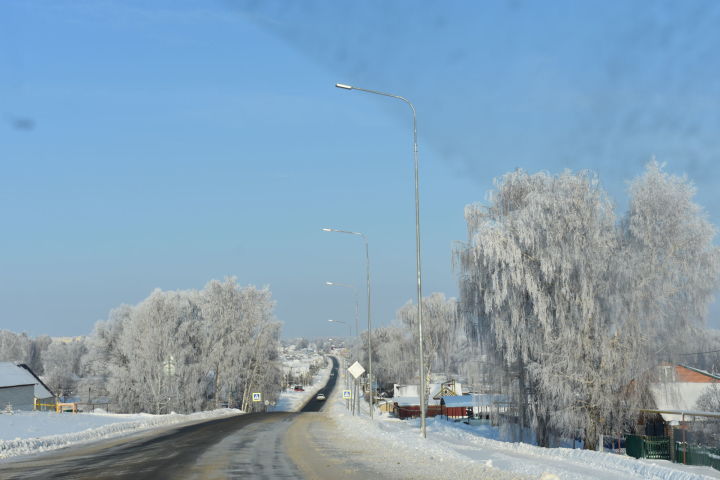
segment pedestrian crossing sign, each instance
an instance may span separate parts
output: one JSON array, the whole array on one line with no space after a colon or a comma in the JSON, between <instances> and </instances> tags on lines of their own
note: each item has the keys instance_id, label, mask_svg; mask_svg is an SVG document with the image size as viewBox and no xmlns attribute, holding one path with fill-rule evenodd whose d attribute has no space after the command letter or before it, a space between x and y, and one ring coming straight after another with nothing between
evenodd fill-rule
<instances>
[{"instance_id":1,"label":"pedestrian crossing sign","mask_svg":"<svg viewBox=\"0 0 720 480\"><path fill-rule=\"evenodd\" d=\"M253 392L252 397L253 402L261 402L262 400L262 394L260 393L254 393Z\"/></svg>"},{"instance_id":2,"label":"pedestrian crossing sign","mask_svg":"<svg viewBox=\"0 0 720 480\"><path fill-rule=\"evenodd\" d=\"M342 398L345 399L351 399L352 397L352 395L351 390L343 390L342 394Z\"/></svg>"}]
</instances>

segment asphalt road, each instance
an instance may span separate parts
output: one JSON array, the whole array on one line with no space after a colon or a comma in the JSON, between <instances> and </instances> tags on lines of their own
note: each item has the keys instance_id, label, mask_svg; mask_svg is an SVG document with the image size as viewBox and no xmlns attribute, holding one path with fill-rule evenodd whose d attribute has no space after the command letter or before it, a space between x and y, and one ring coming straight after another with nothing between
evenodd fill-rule
<instances>
[{"instance_id":1,"label":"asphalt road","mask_svg":"<svg viewBox=\"0 0 720 480\"><path fill-rule=\"evenodd\" d=\"M95 443L87 446L67 448L14 461L0 463L0 479L52 479L56 478L79 479L215 479L238 478L277 479L301 479L306 477L285 452L284 438L290 425L305 412L319 412L325 403L313 397L299 413L278 412L249 414L199 423L191 425ZM338 362L333 358L333 369L328 384L320 391L329 398L338 376ZM312 456L313 451L305 451L306 455ZM319 413L308 413L313 416Z\"/></svg>"}]
</instances>

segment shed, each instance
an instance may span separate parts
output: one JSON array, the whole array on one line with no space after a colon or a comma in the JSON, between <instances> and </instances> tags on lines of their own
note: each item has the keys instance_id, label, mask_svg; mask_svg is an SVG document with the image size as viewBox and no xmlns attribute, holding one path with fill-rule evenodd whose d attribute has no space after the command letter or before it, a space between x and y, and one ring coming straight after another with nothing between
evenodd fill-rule
<instances>
[{"instance_id":1,"label":"shed","mask_svg":"<svg viewBox=\"0 0 720 480\"><path fill-rule=\"evenodd\" d=\"M396 417L401 419L421 417L420 400L419 396L409 396L407 397L400 397L394 398L394 405L393 412ZM439 401L431 398L428 401L426 412L426 417L433 417L441 414L442 410Z\"/></svg>"},{"instance_id":2,"label":"shed","mask_svg":"<svg viewBox=\"0 0 720 480\"><path fill-rule=\"evenodd\" d=\"M452 418L456 419L461 418L466 418L472 416L473 412L472 408L474 404L472 395L468 394L463 395L445 396L440 398L442 415L449 419Z\"/></svg>"},{"instance_id":3,"label":"shed","mask_svg":"<svg viewBox=\"0 0 720 480\"><path fill-rule=\"evenodd\" d=\"M36 403L54 403L54 396L50 389L37 377L27 365L8 362L0 362L0 408L4 408L7 403L11 405L13 409L20 410L33 410Z\"/></svg>"}]
</instances>

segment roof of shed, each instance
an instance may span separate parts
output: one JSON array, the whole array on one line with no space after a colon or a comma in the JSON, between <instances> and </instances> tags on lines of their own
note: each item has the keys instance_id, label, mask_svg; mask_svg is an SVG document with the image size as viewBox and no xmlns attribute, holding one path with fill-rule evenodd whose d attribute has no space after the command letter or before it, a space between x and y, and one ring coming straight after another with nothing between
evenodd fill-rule
<instances>
[{"instance_id":1,"label":"roof of shed","mask_svg":"<svg viewBox=\"0 0 720 480\"><path fill-rule=\"evenodd\" d=\"M472 407L491 406L498 403L504 404L508 402L508 396L501 394L466 394L458 396L446 396L441 399L446 407Z\"/></svg>"},{"instance_id":2,"label":"roof of shed","mask_svg":"<svg viewBox=\"0 0 720 480\"><path fill-rule=\"evenodd\" d=\"M399 407L420 406L420 398L417 396L406 396L402 397L395 397L394 401ZM440 405L440 401L432 398L428 398L427 406Z\"/></svg>"},{"instance_id":3,"label":"roof of shed","mask_svg":"<svg viewBox=\"0 0 720 480\"><path fill-rule=\"evenodd\" d=\"M27 366L21 366L11 362L0 362L0 387L5 387L25 385L34 385L34 396L37 398L47 398L55 396L49 390L34 374Z\"/></svg>"},{"instance_id":4,"label":"roof of shed","mask_svg":"<svg viewBox=\"0 0 720 480\"><path fill-rule=\"evenodd\" d=\"M466 394L467 395L447 396L442 397L441 402L443 404L447 407L471 407L474 405L472 395Z\"/></svg>"}]
</instances>

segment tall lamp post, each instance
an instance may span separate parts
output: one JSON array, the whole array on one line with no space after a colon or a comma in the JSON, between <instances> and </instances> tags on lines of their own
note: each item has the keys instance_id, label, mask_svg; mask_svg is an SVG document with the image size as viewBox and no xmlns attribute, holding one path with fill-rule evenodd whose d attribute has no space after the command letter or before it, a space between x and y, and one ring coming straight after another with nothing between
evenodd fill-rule
<instances>
[{"instance_id":1,"label":"tall lamp post","mask_svg":"<svg viewBox=\"0 0 720 480\"><path fill-rule=\"evenodd\" d=\"M343 324L348 326L349 332L349 336L352 337L352 328L350 324L346 322L337 320L329 319L328 322L334 323L338 323Z\"/></svg>"},{"instance_id":2,"label":"tall lamp post","mask_svg":"<svg viewBox=\"0 0 720 480\"><path fill-rule=\"evenodd\" d=\"M357 382L353 378L353 384L352 413L354 417L356 408L355 401L357 396L355 392ZM328 322L348 325L349 330L350 340L352 339L352 329L351 325L346 322L330 319L329 318ZM344 369L344 373L346 380L346 387L349 387L349 373L347 370L347 365L346 363ZM326 284L331 284L336 285L331 282L326 282ZM359 412L359 401L358 403L357 408ZM349 358L349 348L348 353L347 358ZM357 315L356 317L356 326L357 324ZM345 355L342 360L345 361ZM357 301L356 304L357 307ZM356 332L357 335L357 329Z\"/></svg>"},{"instance_id":3,"label":"tall lamp post","mask_svg":"<svg viewBox=\"0 0 720 480\"><path fill-rule=\"evenodd\" d=\"M354 285L335 282L326 281L325 284L327 286L333 286L347 288L352 289L354 293L355 299L355 334L359 336L359 308L358 293L357 289Z\"/></svg>"},{"instance_id":4,"label":"tall lamp post","mask_svg":"<svg viewBox=\"0 0 720 480\"><path fill-rule=\"evenodd\" d=\"M372 344L371 335L372 331L371 326L371 297L369 251L368 241L367 237L363 233L337 229L331 228L322 228L322 231L348 234L362 237L365 244L366 270L367 311L368 335L367 345L368 355L368 379L370 390L370 418L373 419L374 394L373 390L372 361Z\"/></svg>"},{"instance_id":5,"label":"tall lamp post","mask_svg":"<svg viewBox=\"0 0 720 480\"><path fill-rule=\"evenodd\" d=\"M355 90L397 99L406 103L411 108L413 119L413 148L414 168L415 190L415 213L416 235L416 260L418 325L419 343L418 350L419 354L420 374L421 426L422 435L426 438L426 406L425 369L423 360L422 307L422 288L421 265L420 222L419 178L416 112L414 105L407 99L400 96L387 93L344 84L336 83L336 87L345 90Z\"/></svg>"},{"instance_id":6,"label":"tall lamp post","mask_svg":"<svg viewBox=\"0 0 720 480\"><path fill-rule=\"evenodd\" d=\"M349 388L349 374L347 370L346 355L343 355L343 371L346 382L346 388ZM351 325L346 322L330 319L329 318L328 322L340 324L344 324L348 325L349 331L349 336L352 337L352 330ZM352 411L353 417L355 414L355 401L353 397ZM350 409L350 403L346 401L346 408ZM353 383L353 390L355 386Z\"/></svg>"}]
</instances>

